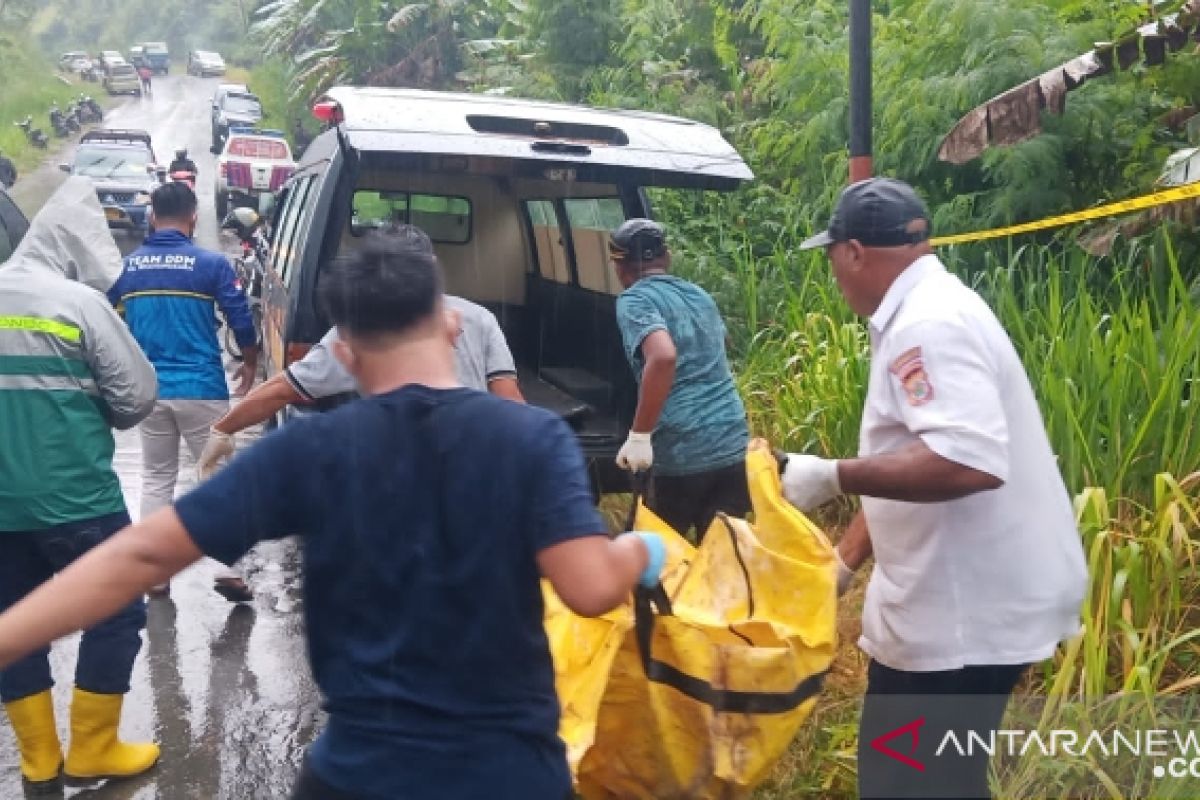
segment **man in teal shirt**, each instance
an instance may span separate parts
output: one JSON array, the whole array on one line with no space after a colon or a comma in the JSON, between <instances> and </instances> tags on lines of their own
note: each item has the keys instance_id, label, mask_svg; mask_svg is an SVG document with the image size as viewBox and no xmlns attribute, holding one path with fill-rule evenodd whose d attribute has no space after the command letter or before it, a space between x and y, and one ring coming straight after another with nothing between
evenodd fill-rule
<instances>
[{"instance_id":1,"label":"man in teal shirt","mask_svg":"<svg viewBox=\"0 0 1200 800\"><path fill-rule=\"evenodd\" d=\"M694 526L697 538L702 537L718 511L744 515L750 507L744 461L749 437L745 411L730 370L725 349L725 326L713 298L697 285L669 274L671 256L662 226L650 219L635 218L626 221L610 235L610 256L624 291L616 301L616 315L626 353L640 386L638 406L627 441L617 456L618 465L633 472L654 469L655 487L651 508L682 535Z\"/></svg>"}]
</instances>

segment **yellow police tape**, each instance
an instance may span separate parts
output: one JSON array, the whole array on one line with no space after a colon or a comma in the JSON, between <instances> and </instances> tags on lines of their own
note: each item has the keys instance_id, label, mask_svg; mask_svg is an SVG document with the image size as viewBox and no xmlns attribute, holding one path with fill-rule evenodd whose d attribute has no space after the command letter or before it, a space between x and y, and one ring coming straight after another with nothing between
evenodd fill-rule
<instances>
[{"instance_id":1,"label":"yellow police tape","mask_svg":"<svg viewBox=\"0 0 1200 800\"><path fill-rule=\"evenodd\" d=\"M979 241L1010 236L1058 227L1080 222L1128 213L1193 198L1200 197L1200 183L1194 183L1122 201L1112 203L1081 211L1016 225L976 232L936 237L930 239L932 246L940 246Z\"/></svg>"}]
</instances>

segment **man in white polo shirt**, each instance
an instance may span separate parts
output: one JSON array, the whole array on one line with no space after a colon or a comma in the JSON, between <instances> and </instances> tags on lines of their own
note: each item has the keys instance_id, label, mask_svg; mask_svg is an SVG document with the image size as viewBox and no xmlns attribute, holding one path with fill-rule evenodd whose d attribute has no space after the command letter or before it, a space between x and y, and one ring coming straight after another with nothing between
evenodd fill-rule
<instances>
[{"instance_id":1,"label":"man in white polo shirt","mask_svg":"<svg viewBox=\"0 0 1200 800\"><path fill-rule=\"evenodd\" d=\"M934 754L948 729L978 731L984 738L999 725L1009 695L1029 665L1050 657L1059 643L1078 632L1087 576L1085 561L1070 502L1022 363L1002 326L982 299L948 271L931 251L928 209L908 185L888 178L855 183L842 192L828 230L803 243L803 249L824 246L843 296L854 312L869 319L872 359L857 458L838 460L789 453L783 466L784 494L805 511L844 493L862 495L862 509L838 544L839 588L844 591L853 571L873 553L876 560L865 597L860 645L872 658L859 735L859 790L862 797L988 797L986 754L978 747L973 758Z\"/></svg>"}]
</instances>

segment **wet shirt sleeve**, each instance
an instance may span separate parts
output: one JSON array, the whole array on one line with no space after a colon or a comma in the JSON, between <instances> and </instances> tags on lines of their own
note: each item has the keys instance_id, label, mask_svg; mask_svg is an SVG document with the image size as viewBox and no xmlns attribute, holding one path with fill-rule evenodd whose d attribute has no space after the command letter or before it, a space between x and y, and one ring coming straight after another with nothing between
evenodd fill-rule
<instances>
[{"instance_id":1,"label":"wet shirt sleeve","mask_svg":"<svg viewBox=\"0 0 1200 800\"><path fill-rule=\"evenodd\" d=\"M303 532L305 520L309 519L306 500L310 496L300 481L305 480L306 456L298 451L309 431L303 421L298 421L265 437L236 456L227 466L176 502L175 509L189 535L203 553L226 564L232 564L259 541L281 538Z\"/></svg>"},{"instance_id":2,"label":"wet shirt sleeve","mask_svg":"<svg viewBox=\"0 0 1200 800\"><path fill-rule=\"evenodd\" d=\"M646 337L655 331L668 329L665 319L652 301L640 292L628 290L619 296L616 302L616 316L626 354L631 364L638 365L642 363L639 348Z\"/></svg>"},{"instance_id":3,"label":"wet shirt sleeve","mask_svg":"<svg viewBox=\"0 0 1200 800\"><path fill-rule=\"evenodd\" d=\"M290 365L284 372L286 379L298 393L310 401L358 391L358 387L355 381L333 354L332 345L337 338L337 333L335 328L327 332L322 338L301 360Z\"/></svg>"},{"instance_id":4,"label":"wet shirt sleeve","mask_svg":"<svg viewBox=\"0 0 1200 800\"><path fill-rule=\"evenodd\" d=\"M939 321L914 324L896 333L888 350L888 379L893 407L908 429L915 434L932 450L944 458L1007 481L1009 473L1009 433L1001 392L1000 377L979 334L964 326Z\"/></svg>"},{"instance_id":5,"label":"wet shirt sleeve","mask_svg":"<svg viewBox=\"0 0 1200 800\"><path fill-rule=\"evenodd\" d=\"M532 489L534 518L533 547L536 552L571 539L606 533L607 528L595 507L581 451L575 437L565 422L558 418L548 420L540 431L541 453Z\"/></svg>"}]
</instances>

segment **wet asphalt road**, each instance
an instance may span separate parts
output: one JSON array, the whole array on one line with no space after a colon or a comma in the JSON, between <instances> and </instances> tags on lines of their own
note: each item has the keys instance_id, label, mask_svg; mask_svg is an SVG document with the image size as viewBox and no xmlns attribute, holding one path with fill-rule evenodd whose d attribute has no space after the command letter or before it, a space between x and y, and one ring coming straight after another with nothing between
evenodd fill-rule
<instances>
[{"instance_id":1,"label":"wet asphalt road","mask_svg":"<svg viewBox=\"0 0 1200 800\"><path fill-rule=\"evenodd\" d=\"M143 778L99 783L49 796L113 800L286 799L305 749L319 728L320 714L305 655L299 596L298 554L292 541L261 544L238 566L257 595L254 603L234 607L210 589L218 565L208 560L190 568L173 580L171 599L150 600L143 647L136 662L122 724L122 736L135 742L150 736L162 746L162 762ZM219 236L211 195L215 158L209 154L209 100L218 80L175 75L154 80L154 96L125 102L106 115L105 126L149 130L160 162L168 164L175 149L185 145L199 168L197 191L201 203L197 243L231 252L237 248L233 237ZM56 165L70 159L73 148L69 144L19 180L12 194L31 217L66 175ZM131 515L137 518L140 501L141 459L137 431L118 433L116 463ZM67 743L67 715L78 636L59 641L51 651L60 737ZM7 721L0 725L0 800L24 797L15 746ZM185 449L181 456L179 493L193 483L195 468ZM126 253L137 244L119 233L117 242ZM259 433L253 429L243 439L246 444Z\"/></svg>"}]
</instances>

